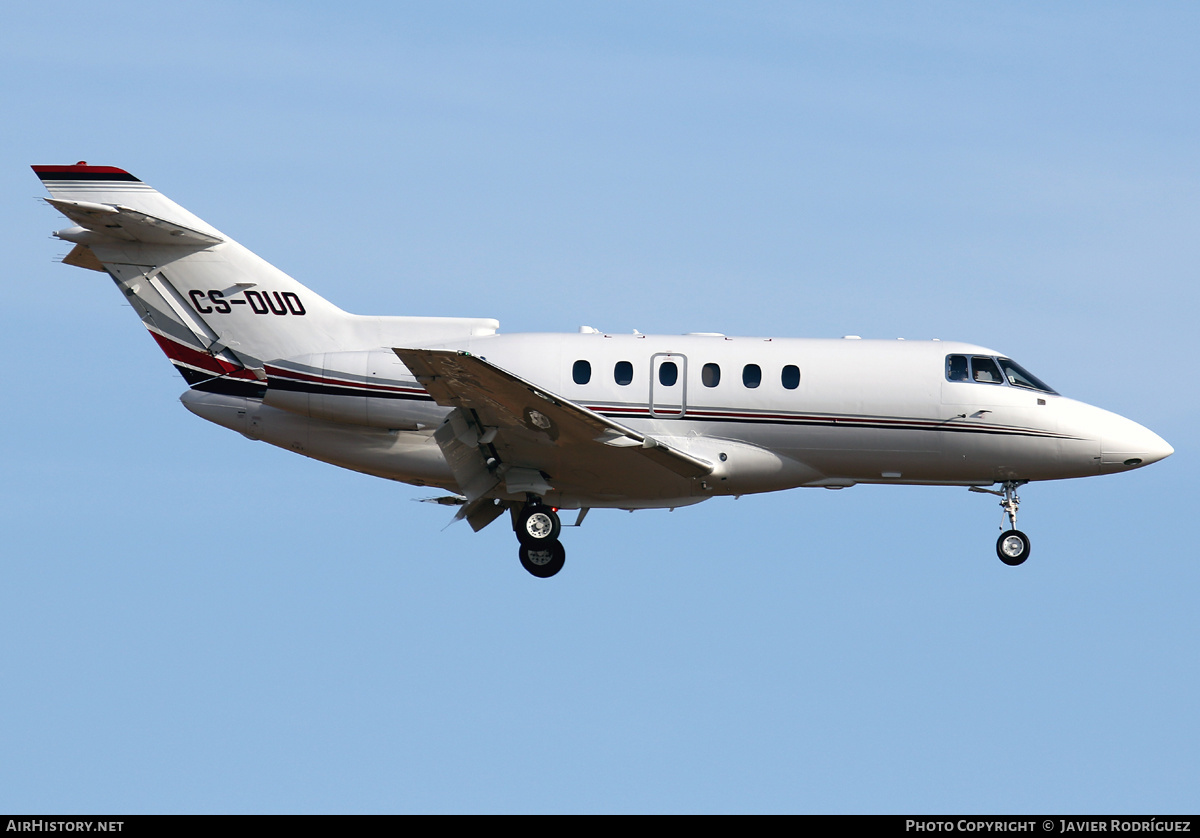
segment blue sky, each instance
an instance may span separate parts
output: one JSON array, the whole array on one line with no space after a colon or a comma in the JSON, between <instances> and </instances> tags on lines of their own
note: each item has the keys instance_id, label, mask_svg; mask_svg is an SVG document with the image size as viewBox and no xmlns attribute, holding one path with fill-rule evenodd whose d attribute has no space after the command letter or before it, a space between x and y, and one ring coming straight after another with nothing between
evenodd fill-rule
<instances>
[{"instance_id":1,"label":"blue sky","mask_svg":"<svg viewBox=\"0 0 1200 838\"><path fill-rule=\"evenodd\" d=\"M59 812L1177 812L1197 809L1200 769L1197 556L1193 533L1196 393L1185 381L1198 308L1200 12L1193 4L399 3L82 4L8 4L0 32L0 174L8 280L0 288L7 368L3 415L3 606L0 617L0 810ZM1063 393L1139 420L1175 445L1172 459L1127 475L1025 487L1020 525L1034 540L1030 562L1010 570L993 555L1001 514L993 499L953 488L808 490L638 514L598 511L566 536L567 569L548 583L524 574L504 526L473 534L416 490L305 460L198 420L176 402L184 386L104 277L55 264L67 249L47 235L62 225L27 166L81 160L128 169L344 308L361 313L493 316L505 331L623 331L967 339L1010 354Z\"/></svg>"}]
</instances>

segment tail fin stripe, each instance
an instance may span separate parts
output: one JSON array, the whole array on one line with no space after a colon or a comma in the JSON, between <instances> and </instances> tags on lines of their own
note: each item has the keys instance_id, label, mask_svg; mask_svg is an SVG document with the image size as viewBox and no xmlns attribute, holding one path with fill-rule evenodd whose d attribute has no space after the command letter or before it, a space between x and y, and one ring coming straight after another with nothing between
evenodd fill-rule
<instances>
[{"instance_id":1,"label":"tail fin stripe","mask_svg":"<svg viewBox=\"0 0 1200 838\"><path fill-rule=\"evenodd\" d=\"M112 181L141 182L138 178L123 170L115 167L91 166L84 164L69 166L54 165L46 166L32 166L33 171L43 182L54 181Z\"/></svg>"}]
</instances>

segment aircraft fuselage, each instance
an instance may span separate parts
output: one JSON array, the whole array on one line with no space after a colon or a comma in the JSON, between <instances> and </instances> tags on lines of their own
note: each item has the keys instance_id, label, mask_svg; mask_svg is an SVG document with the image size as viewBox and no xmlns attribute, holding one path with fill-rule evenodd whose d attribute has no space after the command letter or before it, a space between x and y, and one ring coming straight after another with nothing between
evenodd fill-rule
<instances>
[{"instance_id":1,"label":"aircraft fuselage","mask_svg":"<svg viewBox=\"0 0 1200 838\"><path fill-rule=\"evenodd\" d=\"M806 486L841 487L864 483L988 486L996 482L1062 479L1130 469L1157 461L1172 451L1160 437L1128 419L1050 392L995 382L949 380L948 357L997 358L1002 354L983 347L947 341L752 338L717 335L619 335L591 332L578 334L494 334L434 346L468 352L584 406L719 466L711 478L626 484L608 475L594 490L555 490L545 500L559 507L639 507L690 504L715 495L736 495ZM399 481L457 489L430 436L449 411L435 404L392 353L380 351L314 354L310 387L277 392L269 387L265 402L189 391L184 402L197 413L256 438L323 460ZM589 474L548 474L550 486L588 484ZM381 385L408 390L408 399L380 391ZM361 391L336 388L360 380Z\"/></svg>"}]
</instances>

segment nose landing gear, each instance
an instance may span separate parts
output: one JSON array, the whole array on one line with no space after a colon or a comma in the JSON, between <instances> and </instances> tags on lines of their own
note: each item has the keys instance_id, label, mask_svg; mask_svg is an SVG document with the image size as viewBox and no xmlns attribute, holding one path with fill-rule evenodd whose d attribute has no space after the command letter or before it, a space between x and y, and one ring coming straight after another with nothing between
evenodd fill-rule
<instances>
[{"instance_id":1,"label":"nose landing gear","mask_svg":"<svg viewBox=\"0 0 1200 838\"><path fill-rule=\"evenodd\" d=\"M1000 505L1008 517L1010 528L999 536L996 547L997 555L1004 564L1011 566L1019 566L1029 557L1031 546L1028 536L1016 529L1017 512L1020 502L1016 489L1028 481L1006 481L1003 485L1003 492L972 486L969 491L992 494L1001 498Z\"/></svg>"},{"instance_id":2,"label":"nose landing gear","mask_svg":"<svg viewBox=\"0 0 1200 838\"><path fill-rule=\"evenodd\" d=\"M1016 566L1021 564L1028 558L1030 551L1030 543L1028 537L1023 533L1015 529L1011 529L1001 534L997 543L997 553L1002 562L1010 566Z\"/></svg>"},{"instance_id":3,"label":"nose landing gear","mask_svg":"<svg viewBox=\"0 0 1200 838\"><path fill-rule=\"evenodd\" d=\"M551 507L545 506L537 499L532 499L514 515L514 529L520 543L519 558L522 565L528 572L539 578L548 578L558 573L565 564L565 550L558 539L561 529L561 523L557 512Z\"/></svg>"}]
</instances>

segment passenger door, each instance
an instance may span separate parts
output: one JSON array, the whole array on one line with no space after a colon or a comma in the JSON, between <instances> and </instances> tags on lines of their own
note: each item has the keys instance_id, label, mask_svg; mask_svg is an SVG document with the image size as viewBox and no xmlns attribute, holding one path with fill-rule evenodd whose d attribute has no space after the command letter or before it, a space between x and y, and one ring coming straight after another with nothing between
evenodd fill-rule
<instances>
[{"instance_id":1,"label":"passenger door","mask_svg":"<svg viewBox=\"0 0 1200 838\"><path fill-rule=\"evenodd\" d=\"M649 407L651 416L657 418L679 418L686 414L686 398L687 364L685 355L675 353L657 353L652 356L650 374Z\"/></svg>"}]
</instances>

